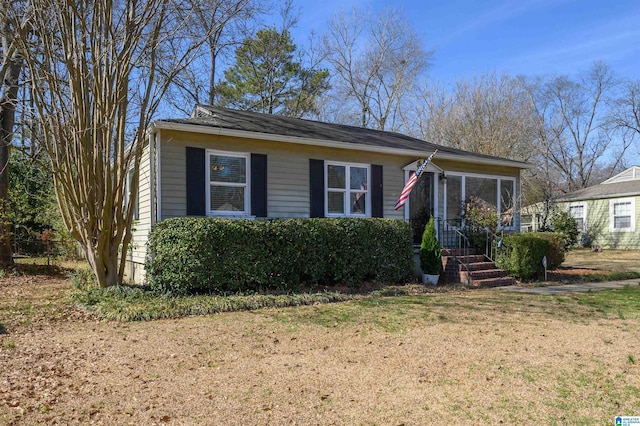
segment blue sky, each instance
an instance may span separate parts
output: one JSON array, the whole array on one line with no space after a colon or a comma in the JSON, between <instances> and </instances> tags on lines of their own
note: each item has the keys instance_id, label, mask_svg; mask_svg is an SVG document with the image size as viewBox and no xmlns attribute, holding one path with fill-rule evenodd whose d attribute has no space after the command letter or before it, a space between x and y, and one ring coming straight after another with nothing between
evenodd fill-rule
<instances>
[{"instance_id":1,"label":"blue sky","mask_svg":"<svg viewBox=\"0 0 640 426\"><path fill-rule=\"evenodd\" d=\"M430 75L436 81L451 83L461 77L468 77L489 71L531 75L554 73L573 75L587 68L594 60L605 60L619 76L640 79L640 0L527 0L517 1L495 0L427 0L375 0L357 2L361 7L375 11L391 7L402 9L424 42L425 49L436 49ZM343 0L327 0L319 1L299 0L293 4L300 8L301 13L298 27L294 34L297 44L304 44L304 38L312 30L321 35L328 18L342 8L348 9L355 3Z\"/></svg>"}]
</instances>

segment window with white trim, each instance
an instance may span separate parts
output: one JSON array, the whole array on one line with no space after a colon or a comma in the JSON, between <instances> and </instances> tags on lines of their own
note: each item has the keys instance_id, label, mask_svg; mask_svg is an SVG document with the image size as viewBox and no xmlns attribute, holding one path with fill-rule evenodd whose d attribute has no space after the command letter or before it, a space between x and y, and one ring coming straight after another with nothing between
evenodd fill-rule
<instances>
[{"instance_id":1,"label":"window with white trim","mask_svg":"<svg viewBox=\"0 0 640 426\"><path fill-rule=\"evenodd\" d=\"M207 180L209 187L206 192L207 202L207 211L209 215L250 215L250 192L249 185L250 155L245 153L233 153L208 150L206 157Z\"/></svg>"},{"instance_id":2,"label":"window with white trim","mask_svg":"<svg viewBox=\"0 0 640 426\"><path fill-rule=\"evenodd\" d=\"M635 232L635 198L625 198L623 199L609 200L610 209L609 226L611 232Z\"/></svg>"},{"instance_id":3,"label":"window with white trim","mask_svg":"<svg viewBox=\"0 0 640 426\"><path fill-rule=\"evenodd\" d=\"M586 220L587 208L586 203L570 203L568 207L568 211L569 215L575 219L577 224L577 229L580 231L585 231L586 227Z\"/></svg>"},{"instance_id":4,"label":"window with white trim","mask_svg":"<svg viewBox=\"0 0 640 426\"><path fill-rule=\"evenodd\" d=\"M326 196L325 202L326 210L326 216L343 217L369 217L371 214L371 202L369 194L370 166L364 164L325 162Z\"/></svg>"}]
</instances>

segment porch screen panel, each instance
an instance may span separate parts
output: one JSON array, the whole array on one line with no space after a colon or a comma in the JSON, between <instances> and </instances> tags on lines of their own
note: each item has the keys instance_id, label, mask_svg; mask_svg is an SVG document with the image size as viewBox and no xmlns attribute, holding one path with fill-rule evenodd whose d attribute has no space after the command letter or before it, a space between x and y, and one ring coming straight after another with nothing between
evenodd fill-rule
<instances>
[{"instance_id":1,"label":"porch screen panel","mask_svg":"<svg viewBox=\"0 0 640 426\"><path fill-rule=\"evenodd\" d=\"M500 225L509 227L513 225L514 207L515 182L511 180L500 179L500 202L501 208L500 221Z\"/></svg>"},{"instance_id":2,"label":"porch screen panel","mask_svg":"<svg viewBox=\"0 0 640 426\"><path fill-rule=\"evenodd\" d=\"M465 194L465 202L479 203L481 207L488 207L494 210L497 208L497 180L495 179L475 177L466 177Z\"/></svg>"},{"instance_id":3,"label":"porch screen panel","mask_svg":"<svg viewBox=\"0 0 640 426\"><path fill-rule=\"evenodd\" d=\"M446 184L446 218L449 223L453 221L459 221L461 218L462 207L463 203L462 196L462 177L460 176L449 175Z\"/></svg>"}]
</instances>

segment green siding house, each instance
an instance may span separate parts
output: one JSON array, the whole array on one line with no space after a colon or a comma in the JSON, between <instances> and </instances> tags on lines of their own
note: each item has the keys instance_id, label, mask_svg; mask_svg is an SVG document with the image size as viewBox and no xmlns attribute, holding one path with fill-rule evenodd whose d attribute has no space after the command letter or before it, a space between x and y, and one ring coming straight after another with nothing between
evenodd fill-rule
<instances>
[{"instance_id":1,"label":"green siding house","mask_svg":"<svg viewBox=\"0 0 640 426\"><path fill-rule=\"evenodd\" d=\"M578 227L582 234L582 241L587 245L598 246L602 248L623 249L640 249L640 230L637 226L640 222L640 212L636 206L640 207L640 166L634 166L599 184L570 193L558 199L559 207L569 212L577 221Z\"/></svg>"}]
</instances>

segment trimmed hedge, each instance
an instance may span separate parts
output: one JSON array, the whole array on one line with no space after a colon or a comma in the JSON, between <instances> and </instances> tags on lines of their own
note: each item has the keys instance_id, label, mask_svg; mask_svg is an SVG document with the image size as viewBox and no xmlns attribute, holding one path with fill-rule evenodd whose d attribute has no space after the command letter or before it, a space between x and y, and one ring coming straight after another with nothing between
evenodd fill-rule
<instances>
[{"instance_id":1,"label":"trimmed hedge","mask_svg":"<svg viewBox=\"0 0 640 426\"><path fill-rule=\"evenodd\" d=\"M510 275L520 279L530 279L544 274L544 267L542 263L543 256L547 256L548 264L552 247L552 243L547 239L535 233L524 233L522 234L515 234L505 235L504 240L505 245L511 249L497 256L497 265L501 268L506 270Z\"/></svg>"},{"instance_id":2,"label":"trimmed hedge","mask_svg":"<svg viewBox=\"0 0 640 426\"><path fill-rule=\"evenodd\" d=\"M388 219L282 219L260 221L201 218L172 218L158 223L150 234L145 268L150 286L157 291L175 294L186 294L198 292L232 293L268 290L292 290L303 284L337 284L354 286L369 280L385 282L400 282L410 277L413 270L412 230L408 222Z\"/></svg>"},{"instance_id":3,"label":"trimmed hedge","mask_svg":"<svg viewBox=\"0 0 640 426\"><path fill-rule=\"evenodd\" d=\"M534 235L547 240L551 243L551 247L547 255L547 265L548 269L554 269L560 266L564 262L565 258L565 240L563 234L556 232L539 232Z\"/></svg>"}]
</instances>

